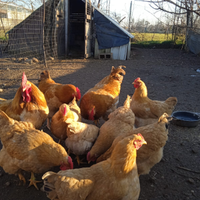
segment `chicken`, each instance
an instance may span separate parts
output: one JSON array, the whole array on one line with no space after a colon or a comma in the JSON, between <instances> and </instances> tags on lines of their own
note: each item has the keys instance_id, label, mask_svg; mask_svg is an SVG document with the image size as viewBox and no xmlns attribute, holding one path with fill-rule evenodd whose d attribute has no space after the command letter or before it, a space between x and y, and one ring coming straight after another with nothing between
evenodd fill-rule
<instances>
[{"instance_id":1,"label":"chicken","mask_svg":"<svg viewBox=\"0 0 200 200\"><path fill-rule=\"evenodd\" d=\"M164 101L152 100L148 98L148 93L147 88L144 82L139 78L137 78L133 83L135 89L134 93L132 97L131 108L135 115L136 119L135 118L135 123L136 127L138 127L150 124L156 122L163 113L168 113L166 114L171 115L178 101L176 97L170 97Z\"/></svg>"},{"instance_id":2,"label":"chicken","mask_svg":"<svg viewBox=\"0 0 200 200\"><path fill-rule=\"evenodd\" d=\"M168 139L168 124L171 118L165 112L159 119L157 122L141 127L138 128L129 132L125 132L116 138L113 142L112 146L103 154L97 159L97 163L103 161L107 159L111 156L112 152L116 145L118 141L122 140L125 137L139 133L141 133L148 144L144 146L138 150L137 155L137 161L138 173L139 175L143 174L147 174L151 171L150 170L155 164L159 163L163 156L163 150L166 143Z\"/></svg>"},{"instance_id":3,"label":"chicken","mask_svg":"<svg viewBox=\"0 0 200 200\"><path fill-rule=\"evenodd\" d=\"M43 190L47 193L47 197L52 200L66 200L70 199L77 200L112 200L138 200L140 192L140 186L139 179L137 171L136 158L136 150L146 143L144 139L141 134L140 134L127 137L117 143L116 147L113 151L111 157L105 161L99 163L87 168L82 168L64 171L60 171L56 173L50 171L45 173L42 178L44 182Z\"/></svg>"},{"instance_id":4,"label":"chicken","mask_svg":"<svg viewBox=\"0 0 200 200\"><path fill-rule=\"evenodd\" d=\"M70 151L71 152L77 156L77 161L79 165L81 162L79 158L79 156L86 154L91 148L98 135L99 131L99 128L96 126L91 124L87 124L82 122L71 122L67 127L67 137L65 141L66 146Z\"/></svg>"},{"instance_id":5,"label":"chicken","mask_svg":"<svg viewBox=\"0 0 200 200\"><path fill-rule=\"evenodd\" d=\"M69 105L64 103L60 106L58 111L53 115L51 122L50 129L52 134L57 138L61 140L65 140L67 136L67 128L68 124L74 121L81 121L81 117L79 113L78 114L78 105L74 102L71 104ZM74 111L71 110L70 105L72 106L72 108ZM75 107L75 103L77 106L77 107Z\"/></svg>"},{"instance_id":6,"label":"chicken","mask_svg":"<svg viewBox=\"0 0 200 200\"><path fill-rule=\"evenodd\" d=\"M4 111L7 115L16 120L20 121L24 121L31 122L34 126L35 128L40 129L45 120L46 120L49 113L49 108L48 108L46 100L43 93L34 84L27 80L25 73L23 73L22 78L21 86L18 89L13 99L9 100L4 100L0 101L0 110Z\"/></svg>"},{"instance_id":7,"label":"chicken","mask_svg":"<svg viewBox=\"0 0 200 200\"><path fill-rule=\"evenodd\" d=\"M64 84L57 83L53 80L51 79L49 71L45 70L47 71L43 71L40 75L40 79L37 81L39 82L38 85L39 89L44 93L49 109L49 114L47 120L47 126L50 130L50 120L52 117L58 110L61 105L61 104L65 103L67 104L71 102L74 98L75 96L77 101L80 100L81 96L81 94L79 88L71 84Z\"/></svg>"},{"instance_id":8,"label":"chicken","mask_svg":"<svg viewBox=\"0 0 200 200\"><path fill-rule=\"evenodd\" d=\"M119 107L107 117L109 118L100 128L100 132L98 137L96 141L90 151L88 152L87 157L88 162L93 161L102 154L109 149L112 144L113 140L119 135L125 132L128 132L136 127L134 126L135 122L135 116L131 109L130 108L130 102L131 100L129 95L127 95L127 97L125 101L123 106Z\"/></svg>"},{"instance_id":9,"label":"chicken","mask_svg":"<svg viewBox=\"0 0 200 200\"><path fill-rule=\"evenodd\" d=\"M81 122L82 120L82 118L80 108L77 103L76 98L75 96L74 99L68 104L71 111L72 111L77 114L78 120L77 121Z\"/></svg>"},{"instance_id":10,"label":"chicken","mask_svg":"<svg viewBox=\"0 0 200 200\"><path fill-rule=\"evenodd\" d=\"M125 71L122 68L126 66L118 66L120 67L116 68L113 66L110 74L104 78L99 82L92 88L87 91L83 96L80 102L80 106L81 112L82 117L88 120L93 120L97 124L98 121L102 116L104 120L107 120L107 116L113 111L115 110L119 101L119 97L121 89L121 85L123 80L123 75L125 75Z\"/></svg>"},{"instance_id":11,"label":"chicken","mask_svg":"<svg viewBox=\"0 0 200 200\"><path fill-rule=\"evenodd\" d=\"M23 170L31 173L31 179L30 185L34 184L33 185L37 188L36 182L33 173L44 173L48 170L55 166L61 165L61 170L69 169L73 169L73 163L71 158L66 151L61 145L56 143L49 135L42 131L35 129L31 122L24 122L15 120L9 117L2 111L0 111L0 139L2 143L3 147L0 152L0 165L6 173L13 174L18 174L20 180L26 181L21 172Z\"/></svg>"}]
</instances>

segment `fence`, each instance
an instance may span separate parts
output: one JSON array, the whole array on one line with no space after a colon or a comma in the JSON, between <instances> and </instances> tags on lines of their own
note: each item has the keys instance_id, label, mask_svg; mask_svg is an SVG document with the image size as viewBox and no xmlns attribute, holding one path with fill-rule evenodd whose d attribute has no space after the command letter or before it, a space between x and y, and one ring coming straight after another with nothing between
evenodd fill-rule
<instances>
[{"instance_id":1,"label":"fence","mask_svg":"<svg viewBox=\"0 0 200 200\"><path fill-rule=\"evenodd\" d=\"M9 9L9 7L2 9L0 9L1 24L0 29L0 57L7 57L22 58L22 57L33 58L34 57L40 60L44 60L44 56L46 55L47 59L51 57L55 58L64 54L63 48L64 48L64 10L64 0L49 0L43 5L42 3L36 10L31 13L27 13L27 9L21 7L21 13L19 12L18 6L15 10L15 15L11 18L9 18L9 14L12 13ZM22 13L26 13L28 15L22 15Z\"/></svg>"}]
</instances>

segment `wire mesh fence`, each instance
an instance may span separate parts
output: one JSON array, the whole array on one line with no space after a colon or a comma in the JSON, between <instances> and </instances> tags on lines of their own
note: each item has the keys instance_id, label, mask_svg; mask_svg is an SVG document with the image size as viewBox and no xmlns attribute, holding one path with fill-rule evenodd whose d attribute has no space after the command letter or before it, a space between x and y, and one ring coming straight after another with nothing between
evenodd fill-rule
<instances>
[{"instance_id":1,"label":"wire mesh fence","mask_svg":"<svg viewBox=\"0 0 200 200\"><path fill-rule=\"evenodd\" d=\"M48 0L43 4L39 5L37 9L33 11L22 6L18 6L5 3L0 3L0 57L9 58L15 58L17 59L26 57L28 59L36 58L39 60L44 60L46 54L47 59L52 57L55 58L62 55L64 53L63 49L64 41L64 0Z\"/></svg>"}]
</instances>

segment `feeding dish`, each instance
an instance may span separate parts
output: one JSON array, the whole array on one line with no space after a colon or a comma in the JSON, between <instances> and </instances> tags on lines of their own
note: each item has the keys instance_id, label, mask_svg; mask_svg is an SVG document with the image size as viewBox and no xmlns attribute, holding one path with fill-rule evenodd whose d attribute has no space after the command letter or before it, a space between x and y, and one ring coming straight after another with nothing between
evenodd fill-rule
<instances>
[{"instance_id":1,"label":"feeding dish","mask_svg":"<svg viewBox=\"0 0 200 200\"><path fill-rule=\"evenodd\" d=\"M199 121L200 121L200 117L198 113L191 112L187 111L176 111L172 113L173 121L172 119L173 124L175 124L179 126L188 127L195 127L197 126Z\"/></svg>"}]
</instances>

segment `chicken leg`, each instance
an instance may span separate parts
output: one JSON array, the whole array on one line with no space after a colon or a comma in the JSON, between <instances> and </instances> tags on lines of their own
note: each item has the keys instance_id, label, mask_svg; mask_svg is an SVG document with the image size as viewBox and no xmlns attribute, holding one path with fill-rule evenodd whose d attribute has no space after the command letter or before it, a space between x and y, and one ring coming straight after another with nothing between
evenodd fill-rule
<instances>
[{"instance_id":1,"label":"chicken leg","mask_svg":"<svg viewBox=\"0 0 200 200\"><path fill-rule=\"evenodd\" d=\"M18 176L21 182L22 180L25 186L26 183L26 180L24 176L20 173L18 173Z\"/></svg>"},{"instance_id":2,"label":"chicken leg","mask_svg":"<svg viewBox=\"0 0 200 200\"><path fill-rule=\"evenodd\" d=\"M94 120L94 124L97 126L100 125L100 120L98 119L99 120Z\"/></svg>"},{"instance_id":3,"label":"chicken leg","mask_svg":"<svg viewBox=\"0 0 200 200\"><path fill-rule=\"evenodd\" d=\"M83 164L88 164L86 162L82 162L83 159L80 159L80 158L77 154L76 158L78 165Z\"/></svg>"},{"instance_id":4,"label":"chicken leg","mask_svg":"<svg viewBox=\"0 0 200 200\"><path fill-rule=\"evenodd\" d=\"M30 183L28 187L31 187L29 186L34 185L34 187L38 190L39 190L36 183L43 182L41 181L36 181L35 177L33 172L31 172L31 178L29 179Z\"/></svg>"}]
</instances>

